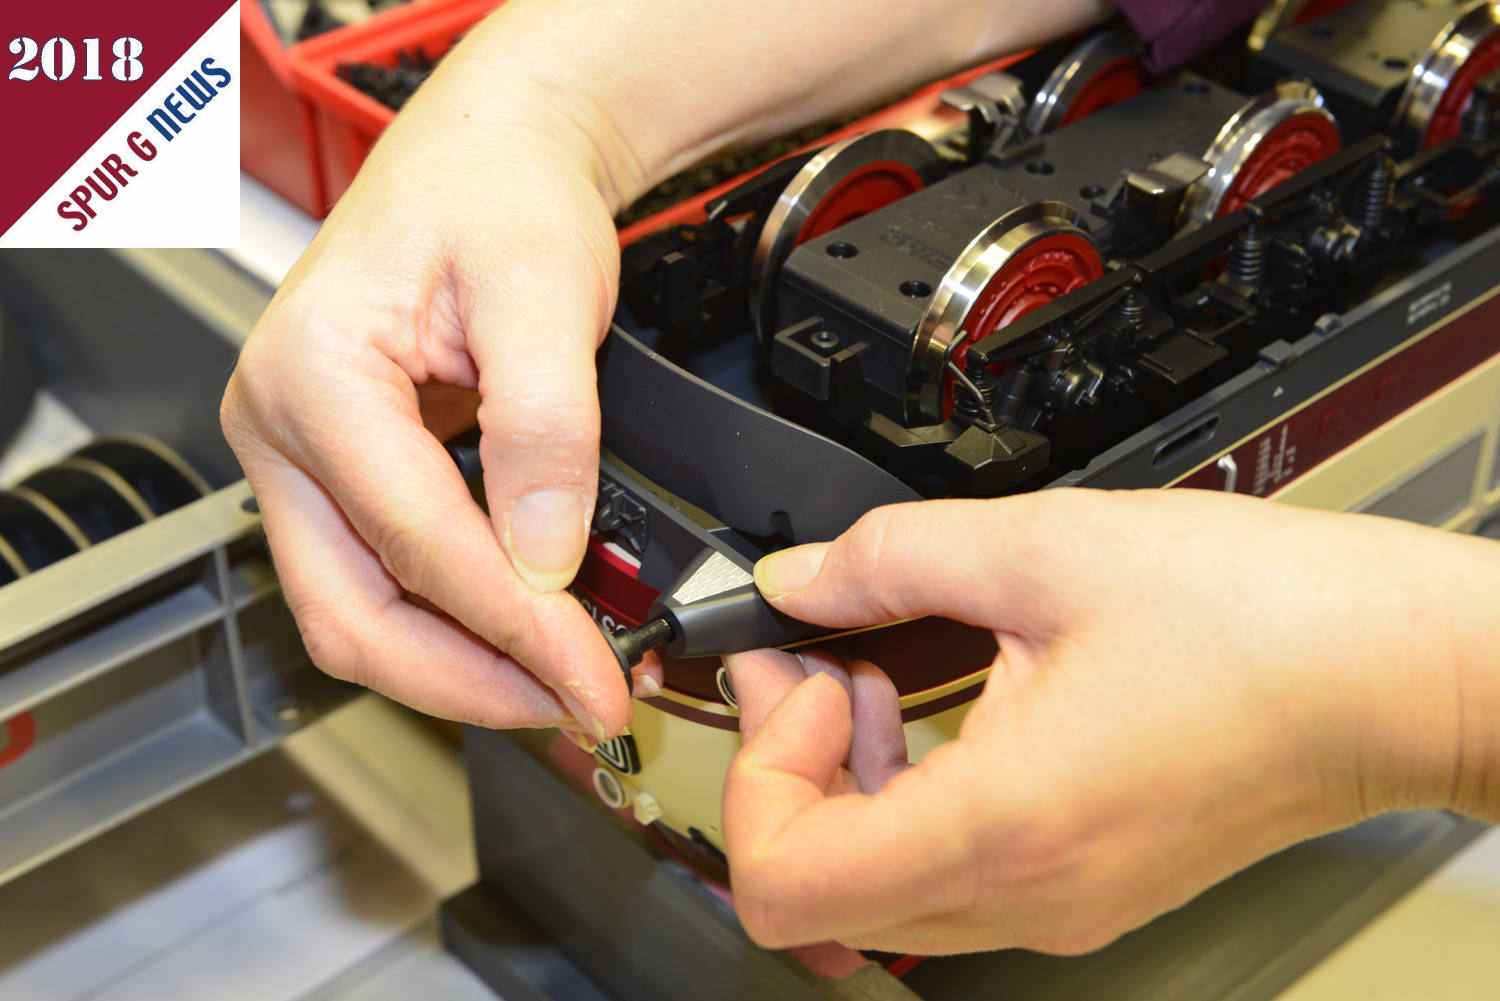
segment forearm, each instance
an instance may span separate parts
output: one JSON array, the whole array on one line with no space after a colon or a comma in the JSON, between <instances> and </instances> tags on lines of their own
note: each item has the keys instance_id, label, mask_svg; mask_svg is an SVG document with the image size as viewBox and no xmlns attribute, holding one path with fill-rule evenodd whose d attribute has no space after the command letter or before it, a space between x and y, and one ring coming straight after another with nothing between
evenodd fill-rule
<instances>
[{"instance_id":1,"label":"forearm","mask_svg":"<svg viewBox=\"0 0 1500 1001\"><path fill-rule=\"evenodd\" d=\"M656 182L721 148L762 140L804 122L867 106L958 68L1063 34L1108 16L1113 0L893 0L883 3L849 0L809 3L798 0L701 0L690 5L649 0L512 0L471 32L410 105L428 140L469 138L464 155L481 177L485 156L497 150L484 131L524 125L550 135L592 171L610 209L616 211ZM454 151L437 144L428 155L451 158Z\"/></svg>"}]
</instances>

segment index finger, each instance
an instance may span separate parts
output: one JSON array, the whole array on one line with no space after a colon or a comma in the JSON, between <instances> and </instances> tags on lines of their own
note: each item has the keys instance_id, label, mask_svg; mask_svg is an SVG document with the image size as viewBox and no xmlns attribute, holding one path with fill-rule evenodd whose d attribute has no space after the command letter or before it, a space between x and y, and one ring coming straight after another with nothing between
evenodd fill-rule
<instances>
[{"instance_id":1,"label":"index finger","mask_svg":"<svg viewBox=\"0 0 1500 1001\"><path fill-rule=\"evenodd\" d=\"M401 587L430 601L551 685L587 729L602 737L622 730L630 717L630 700L616 661L592 619L573 597L561 592L539 593L524 585L505 556L490 520L475 501L449 455L422 424L415 387L403 365L366 347L354 350L311 382L301 373L284 392L298 407L278 407L261 424L280 428L280 448L326 489Z\"/></svg>"}]
</instances>

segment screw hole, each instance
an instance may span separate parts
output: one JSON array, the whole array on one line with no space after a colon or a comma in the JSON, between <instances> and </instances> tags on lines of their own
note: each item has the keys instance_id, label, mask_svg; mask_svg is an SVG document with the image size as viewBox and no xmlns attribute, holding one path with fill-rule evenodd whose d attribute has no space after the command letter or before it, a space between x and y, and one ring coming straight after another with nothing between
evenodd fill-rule
<instances>
[{"instance_id":1,"label":"screw hole","mask_svg":"<svg viewBox=\"0 0 1500 1001\"><path fill-rule=\"evenodd\" d=\"M855 245L845 242L836 242L826 247L826 252L829 256L837 258L850 258L855 257L858 253L858 249Z\"/></svg>"},{"instance_id":2,"label":"screw hole","mask_svg":"<svg viewBox=\"0 0 1500 1001\"><path fill-rule=\"evenodd\" d=\"M257 500L253 497L249 497L244 500L241 505L242 510L251 514L260 514Z\"/></svg>"},{"instance_id":3,"label":"screw hole","mask_svg":"<svg viewBox=\"0 0 1500 1001\"><path fill-rule=\"evenodd\" d=\"M1392 56L1384 59L1382 64L1386 67L1393 70L1399 70L1406 69L1408 64L1406 60L1399 57Z\"/></svg>"},{"instance_id":4,"label":"screw hole","mask_svg":"<svg viewBox=\"0 0 1500 1001\"><path fill-rule=\"evenodd\" d=\"M598 796L605 805L613 809L621 809L626 805L627 797L623 786L614 774L601 767L594 770L592 774L592 782Z\"/></svg>"},{"instance_id":5,"label":"screw hole","mask_svg":"<svg viewBox=\"0 0 1500 1001\"><path fill-rule=\"evenodd\" d=\"M1025 168L1027 172L1036 175L1049 175L1054 172L1054 167L1048 162L1044 160L1034 160L1026 163Z\"/></svg>"},{"instance_id":6,"label":"screw hole","mask_svg":"<svg viewBox=\"0 0 1500 1001\"><path fill-rule=\"evenodd\" d=\"M1103 194L1105 189L1098 185L1088 185L1080 189L1079 194L1084 199L1091 200L1098 197Z\"/></svg>"},{"instance_id":7,"label":"screw hole","mask_svg":"<svg viewBox=\"0 0 1500 1001\"><path fill-rule=\"evenodd\" d=\"M924 298L932 294L932 288L928 283L918 280L910 280L902 283L899 287L901 294L913 298Z\"/></svg>"},{"instance_id":8,"label":"screw hole","mask_svg":"<svg viewBox=\"0 0 1500 1001\"><path fill-rule=\"evenodd\" d=\"M594 768L594 791L608 808L616 811L625 805L625 786L620 783L613 772L603 768Z\"/></svg>"},{"instance_id":9,"label":"screw hole","mask_svg":"<svg viewBox=\"0 0 1500 1001\"><path fill-rule=\"evenodd\" d=\"M1209 93L1209 87L1205 82L1198 80L1191 80L1184 85L1185 92L1194 95L1203 95Z\"/></svg>"},{"instance_id":10,"label":"screw hole","mask_svg":"<svg viewBox=\"0 0 1500 1001\"><path fill-rule=\"evenodd\" d=\"M825 350L830 350L838 345L839 339L837 335L827 330L819 330L812 334L810 341L813 346Z\"/></svg>"},{"instance_id":11,"label":"screw hole","mask_svg":"<svg viewBox=\"0 0 1500 1001\"><path fill-rule=\"evenodd\" d=\"M1334 29L1331 25L1318 23L1311 26L1308 30L1308 34L1313 38L1319 40L1329 40L1334 34Z\"/></svg>"}]
</instances>

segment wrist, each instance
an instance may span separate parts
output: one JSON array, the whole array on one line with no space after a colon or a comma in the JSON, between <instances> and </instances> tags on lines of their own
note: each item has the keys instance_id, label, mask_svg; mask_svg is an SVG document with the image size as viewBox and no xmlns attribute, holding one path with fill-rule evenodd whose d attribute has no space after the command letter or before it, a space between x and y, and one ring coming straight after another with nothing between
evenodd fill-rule
<instances>
[{"instance_id":1,"label":"wrist","mask_svg":"<svg viewBox=\"0 0 1500 1001\"><path fill-rule=\"evenodd\" d=\"M1455 576L1453 601L1450 606L1452 645L1454 651L1458 729L1455 739L1455 762L1448 808L1468 815L1500 823L1500 542L1479 538L1462 538L1468 563L1464 573Z\"/></svg>"},{"instance_id":2,"label":"wrist","mask_svg":"<svg viewBox=\"0 0 1500 1001\"><path fill-rule=\"evenodd\" d=\"M471 180L492 165L527 170L574 171L588 178L613 216L647 189L651 164L642 164L616 123L620 116L612 104L619 99L623 81L609 77L609 67L584 58L568 47L567 37L578 34L578 25L565 22L575 16L553 6L510 2L474 27L444 60L407 106L415 113L399 116L393 129L409 119L416 142L421 142L435 160L458 163Z\"/></svg>"},{"instance_id":3,"label":"wrist","mask_svg":"<svg viewBox=\"0 0 1500 1001\"><path fill-rule=\"evenodd\" d=\"M1386 572L1384 581L1368 580L1367 591L1379 589L1383 598L1369 603L1366 684L1366 711L1358 744L1361 797L1366 815L1393 809L1439 808L1479 815L1500 813L1495 782L1500 753L1500 680L1497 676L1495 651L1500 648L1500 620L1494 595L1500 594L1500 545L1486 540L1402 524L1382 524Z\"/></svg>"},{"instance_id":4,"label":"wrist","mask_svg":"<svg viewBox=\"0 0 1500 1001\"><path fill-rule=\"evenodd\" d=\"M598 88L570 85L539 52L528 25L494 24L497 15L476 26L442 61L384 133L367 158L357 186L394 209L417 203L424 218L446 206L469 218L474 199L494 200L540 176L556 180L573 177L595 190L611 216L645 190L645 182L630 150L610 121L608 109L595 99Z\"/></svg>"}]
</instances>

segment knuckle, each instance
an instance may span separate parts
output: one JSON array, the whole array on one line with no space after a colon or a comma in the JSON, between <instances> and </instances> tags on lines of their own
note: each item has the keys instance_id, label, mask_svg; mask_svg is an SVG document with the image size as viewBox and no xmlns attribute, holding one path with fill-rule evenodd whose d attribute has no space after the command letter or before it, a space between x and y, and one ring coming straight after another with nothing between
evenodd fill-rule
<instances>
[{"instance_id":1,"label":"knuckle","mask_svg":"<svg viewBox=\"0 0 1500 1001\"><path fill-rule=\"evenodd\" d=\"M734 901L737 912L746 933L753 941L764 948L783 948L797 943L790 933L788 905L776 896L775 886L776 880L766 872L763 863L751 864L748 874L743 867L736 872Z\"/></svg>"},{"instance_id":2,"label":"knuckle","mask_svg":"<svg viewBox=\"0 0 1500 1001\"><path fill-rule=\"evenodd\" d=\"M352 631L333 607L322 603L305 601L290 604L305 650L316 667L335 679L368 686L368 672L362 669L362 661L354 641Z\"/></svg>"},{"instance_id":3,"label":"knuckle","mask_svg":"<svg viewBox=\"0 0 1500 1001\"><path fill-rule=\"evenodd\" d=\"M895 516L893 507L881 507L868 512L860 517L849 534L847 556L848 560L859 573L872 576L881 568L886 556L886 545L891 533Z\"/></svg>"},{"instance_id":4,"label":"knuckle","mask_svg":"<svg viewBox=\"0 0 1500 1001\"><path fill-rule=\"evenodd\" d=\"M406 591L431 598L427 591L430 581L432 556L427 533L412 525L388 524L379 530L372 542L386 569Z\"/></svg>"},{"instance_id":5,"label":"knuckle","mask_svg":"<svg viewBox=\"0 0 1500 1001\"><path fill-rule=\"evenodd\" d=\"M298 399L296 387L288 385L289 377L281 372L276 362L276 351L266 348L271 335L250 338L241 352L220 404L220 423L227 441L237 454L244 450L253 450L258 443L267 437L267 429L275 429L288 423L284 402Z\"/></svg>"},{"instance_id":6,"label":"knuckle","mask_svg":"<svg viewBox=\"0 0 1500 1001\"><path fill-rule=\"evenodd\" d=\"M502 399L486 398L479 408L479 422L485 436L507 452L556 454L560 455L591 454L598 447L600 419L597 403L591 399L579 399L561 388L539 386L519 394L510 394Z\"/></svg>"},{"instance_id":7,"label":"knuckle","mask_svg":"<svg viewBox=\"0 0 1500 1001\"><path fill-rule=\"evenodd\" d=\"M252 428L241 397L240 378L237 372L228 385L220 404L219 413L220 427L229 446L238 455L245 451L256 436Z\"/></svg>"},{"instance_id":8,"label":"knuckle","mask_svg":"<svg viewBox=\"0 0 1500 1001\"><path fill-rule=\"evenodd\" d=\"M901 536L901 506L889 506L872 510L861 517L850 534L846 559L852 580L862 581L882 614L895 615L894 609L901 586L902 561L899 555L904 546Z\"/></svg>"}]
</instances>

